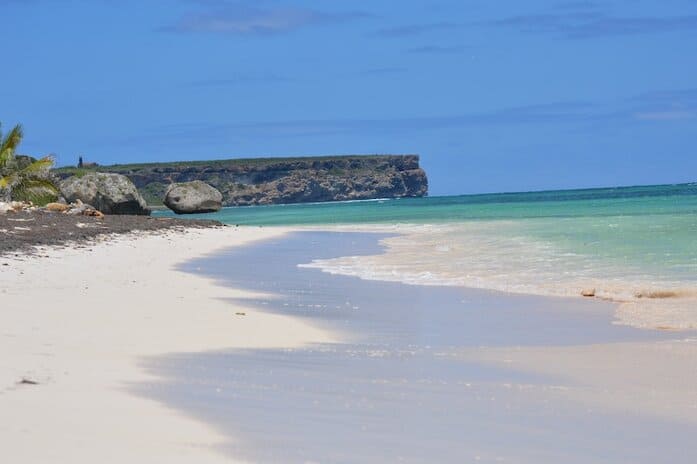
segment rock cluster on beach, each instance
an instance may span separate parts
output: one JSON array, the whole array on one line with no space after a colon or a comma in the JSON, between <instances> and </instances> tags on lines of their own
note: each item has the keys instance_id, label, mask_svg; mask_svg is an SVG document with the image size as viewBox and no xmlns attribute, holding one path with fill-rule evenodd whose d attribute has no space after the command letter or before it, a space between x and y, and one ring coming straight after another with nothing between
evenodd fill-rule
<instances>
[{"instance_id":1,"label":"rock cluster on beach","mask_svg":"<svg viewBox=\"0 0 697 464\"><path fill-rule=\"evenodd\" d=\"M125 176L119 174L94 172L81 176L73 176L61 181L59 186L61 193L67 202L75 202L80 201L90 205L105 214L150 215L150 210L134 184Z\"/></svg>"},{"instance_id":2,"label":"rock cluster on beach","mask_svg":"<svg viewBox=\"0 0 697 464\"><path fill-rule=\"evenodd\" d=\"M0 214L11 213L16 213L21 211L30 210L35 208L31 203L16 201L9 202L0 202Z\"/></svg>"},{"instance_id":3,"label":"rock cluster on beach","mask_svg":"<svg viewBox=\"0 0 697 464\"><path fill-rule=\"evenodd\" d=\"M104 217L104 213L103 213L90 205L83 203L79 198L76 202L68 204L64 203L49 203L43 208L48 211L62 213L72 215L76 215L89 216L101 218Z\"/></svg>"},{"instance_id":4,"label":"rock cluster on beach","mask_svg":"<svg viewBox=\"0 0 697 464\"><path fill-rule=\"evenodd\" d=\"M21 202L17 201L7 202L0 202L0 214L27 212L30 213L60 213L75 216L88 216L100 218L104 217L103 213L92 206L84 203L78 199L76 202L68 204L67 203L53 202L41 207L37 206L30 202Z\"/></svg>"}]
</instances>

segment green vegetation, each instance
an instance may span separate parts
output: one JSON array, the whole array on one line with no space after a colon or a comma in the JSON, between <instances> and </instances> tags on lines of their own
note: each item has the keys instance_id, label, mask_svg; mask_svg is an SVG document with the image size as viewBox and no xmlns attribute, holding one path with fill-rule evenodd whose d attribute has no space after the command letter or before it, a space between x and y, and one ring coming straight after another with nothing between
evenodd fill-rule
<instances>
[{"instance_id":1,"label":"green vegetation","mask_svg":"<svg viewBox=\"0 0 697 464\"><path fill-rule=\"evenodd\" d=\"M406 188L401 171L419 170L418 155L377 155L364 155L311 156L274 158L248 158L109 165L100 165L85 163L78 167L62 167L52 171L57 178L65 178L99 172L112 173L124 175L130 179L150 206L161 206L168 186L173 183L201 180L218 189L229 204L243 205L268 202L323 201L346 198L368 198L372 195L387 195L387 187L392 181L397 187L396 194L403 195ZM417 171L416 192L421 184ZM372 190L365 187L366 182L374 186ZM426 181L424 176L423 184L425 189Z\"/></svg>"},{"instance_id":2,"label":"green vegetation","mask_svg":"<svg viewBox=\"0 0 697 464\"><path fill-rule=\"evenodd\" d=\"M53 201L57 198L59 191L49 175L49 171L55 161L49 156L36 160L30 157L17 155L16 150L23 138L23 131L21 125L17 125L3 137L0 126L0 200L5 201L15 200L20 201L29 201L41 205Z\"/></svg>"},{"instance_id":3,"label":"green vegetation","mask_svg":"<svg viewBox=\"0 0 697 464\"><path fill-rule=\"evenodd\" d=\"M54 169L54 171L63 173L80 178L89 173L94 172L98 172L97 167L91 168L87 168L66 167L62 168L58 168Z\"/></svg>"},{"instance_id":4,"label":"green vegetation","mask_svg":"<svg viewBox=\"0 0 697 464\"><path fill-rule=\"evenodd\" d=\"M55 170L58 173L66 175L75 175L81 172L103 172L121 173L154 168L176 168L197 167L204 166L213 168L224 167L247 167L252 166L256 167L265 166L281 163L301 162L305 163L310 162L336 161L337 159L354 160L359 160L380 159L391 155L335 155L325 156L291 157L265 158L246 158L211 160L189 161L180 161L153 163L120 164L105 166L92 166L80 168L74 167L62 167Z\"/></svg>"},{"instance_id":5,"label":"green vegetation","mask_svg":"<svg viewBox=\"0 0 697 464\"><path fill-rule=\"evenodd\" d=\"M146 202L150 206L156 206L163 205L163 201L164 193L169 185L159 182L151 182L144 186L139 189L140 194L142 195Z\"/></svg>"},{"instance_id":6,"label":"green vegetation","mask_svg":"<svg viewBox=\"0 0 697 464\"><path fill-rule=\"evenodd\" d=\"M338 176L342 176L346 175L346 171L347 170L336 167L334 167L328 170L330 175Z\"/></svg>"}]
</instances>

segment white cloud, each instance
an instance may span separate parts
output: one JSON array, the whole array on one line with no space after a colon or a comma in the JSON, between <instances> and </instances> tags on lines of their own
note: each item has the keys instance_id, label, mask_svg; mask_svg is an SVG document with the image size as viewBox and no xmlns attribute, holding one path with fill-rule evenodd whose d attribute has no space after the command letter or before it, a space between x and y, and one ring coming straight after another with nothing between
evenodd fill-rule
<instances>
[{"instance_id":1,"label":"white cloud","mask_svg":"<svg viewBox=\"0 0 697 464\"><path fill-rule=\"evenodd\" d=\"M695 113L689 111L679 110L669 110L667 111L659 111L643 112L635 113L634 116L637 119L642 120L665 121L691 119L695 117Z\"/></svg>"}]
</instances>

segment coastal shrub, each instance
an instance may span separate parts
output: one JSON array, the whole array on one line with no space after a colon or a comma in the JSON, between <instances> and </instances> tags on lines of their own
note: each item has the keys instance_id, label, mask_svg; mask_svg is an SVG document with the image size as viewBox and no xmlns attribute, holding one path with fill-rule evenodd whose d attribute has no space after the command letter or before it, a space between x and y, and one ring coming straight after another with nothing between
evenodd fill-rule
<instances>
[{"instance_id":1,"label":"coastal shrub","mask_svg":"<svg viewBox=\"0 0 697 464\"><path fill-rule=\"evenodd\" d=\"M85 175L96 171L97 170L92 169L88 169L83 167L84 168L75 168L73 175L77 177L77 178L81 178L85 176Z\"/></svg>"},{"instance_id":2,"label":"coastal shrub","mask_svg":"<svg viewBox=\"0 0 697 464\"><path fill-rule=\"evenodd\" d=\"M17 125L3 136L0 125L0 201L7 201L13 200L20 201L30 201L36 204L42 205L57 199L59 191L50 175L50 169L55 162L50 155L37 160L27 156L18 156L15 151L23 139L23 131L21 125Z\"/></svg>"},{"instance_id":3,"label":"coastal shrub","mask_svg":"<svg viewBox=\"0 0 697 464\"><path fill-rule=\"evenodd\" d=\"M333 167L328 171L330 175L337 176L345 176L346 174L346 170L338 167Z\"/></svg>"},{"instance_id":4,"label":"coastal shrub","mask_svg":"<svg viewBox=\"0 0 697 464\"><path fill-rule=\"evenodd\" d=\"M148 205L157 206L163 205L163 200L166 191L169 185L161 182L151 182L137 189L145 200Z\"/></svg>"}]
</instances>

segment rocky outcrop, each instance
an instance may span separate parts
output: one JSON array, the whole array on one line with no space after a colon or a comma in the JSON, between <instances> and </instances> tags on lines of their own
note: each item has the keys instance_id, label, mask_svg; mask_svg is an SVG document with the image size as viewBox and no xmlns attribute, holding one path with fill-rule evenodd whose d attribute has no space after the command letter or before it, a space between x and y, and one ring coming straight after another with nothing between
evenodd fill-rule
<instances>
[{"instance_id":1,"label":"rocky outcrop","mask_svg":"<svg viewBox=\"0 0 697 464\"><path fill-rule=\"evenodd\" d=\"M0 214L11 213L16 213L22 211L26 211L36 209L32 204L28 202L16 201L12 201L8 202L0 201Z\"/></svg>"},{"instance_id":2,"label":"rocky outcrop","mask_svg":"<svg viewBox=\"0 0 697 464\"><path fill-rule=\"evenodd\" d=\"M165 192L164 200L164 204L173 211L178 214L206 213L218 211L222 208L222 194L218 190L202 181L196 180L191 182L171 184Z\"/></svg>"},{"instance_id":3,"label":"rocky outcrop","mask_svg":"<svg viewBox=\"0 0 697 464\"><path fill-rule=\"evenodd\" d=\"M75 203L69 204L54 202L49 203L42 207L36 206L29 202L23 202L15 201L8 203L4 202L0 202L0 214L11 213L15 214L24 213L59 213L71 215L78 215L95 217L99 218L103 218L104 214L89 205L84 204L79 200Z\"/></svg>"},{"instance_id":4,"label":"rocky outcrop","mask_svg":"<svg viewBox=\"0 0 697 464\"><path fill-rule=\"evenodd\" d=\"M88 216L100 218L104 218L104 213L103 213L90 205L82 203L79 199L74 203L69 204L56 202L50 203L44 206L41 210L46 212L59 213L71 215L75 215Z\"/></svg>"},{"instance_id":5,"label":"rocky outcrop","mask_svg":"<svg viewBox=\"0 0 697 464\"><path fill-rule=\"evenodd\" d=\"M222 193L224 206L270 204L408 197L419 197L427 194L428 184L426 173L420 168L418 155L376 155L372 156L343 156L225 160L106 166L100 166L93 169L104 172L117 172L128 176L150 204L160 204L170 184L199 180L210 184ZM56 170L63 177L68 171Z\"/></svg>"},{"instance_id":6,"label":"rocky outcrop","mask_svg":"<svg viewBox=\"0 0 697 464\"><path fill-rule=\"evenodd\" d=\"M416 173L392 172L372 172L356 173L352 176L337 176L325 171L315 171L308 175L308 171L295 171L281 178L258 184L247 185L243 184L230 186L225 190L227 202L232 205L274 204L312 202L337 201L414 196L422 196L425 192L426 179L425 174ZM421 177L422 181L413 189L407 184L416 176Z\"/></svg>"},{"instance_id":7,"label":"rocky outcrop","mask_svg":"<svg viewBox=\"0 0 697 464\"><path fill-rule=\"evenodd\" d=\"M86 174L80 177L73 176L61 181L59 185L62 196L70 203L79 201L91 205L104 214L150 215L145 201L131 181L125 176L119 174L98 172Z\"/></svg>"}]
</instances>

